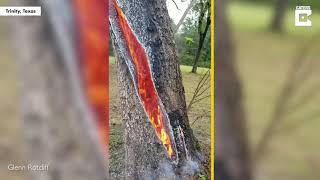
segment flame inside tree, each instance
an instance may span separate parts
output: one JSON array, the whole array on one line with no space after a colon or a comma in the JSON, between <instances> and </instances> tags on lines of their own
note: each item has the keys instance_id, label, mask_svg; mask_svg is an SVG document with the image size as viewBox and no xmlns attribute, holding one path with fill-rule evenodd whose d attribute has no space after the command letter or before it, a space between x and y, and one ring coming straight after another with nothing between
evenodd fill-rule
<instances>
[{"instance_id":1,"label":"flame inside tree","mask_svg":"<svg viewBox=\"0 0 320 180\"><path fill-rule=\"evenodd\" d=\"M108 38L107 8L108 2L107 0L92 0L88 1L78 0L73 1L75 7L74 9L77 19L77 27L79 30L78 39L81 53L80 57L81 61L80 63L82 78L84 81L84 87L88 102L95 117L103 145L107 148L108 142L108 130L109 132L108 113L109 109L108 104L108 49L109 49Z\"/></svg>"},{"instance_id":2,"label":"flame inside tree","mask_svg":"<svg viewBox=\"0 0 320 180\"><path fill-rule=\"evenodd\" d=\"M152 76L148 58L145 50L140 43L131 28L127 21L126 17L116 0L113 0L111 5L117 15L116 19L122 38L126 45L128 50L127 54L130 58L130 62L126 61L133 79L133 81L137 94L143 105L143 107L152 125L155 130L157 136L161 141L165 148L168 154L171 159L176 160L177 156L176 148L174 139L171 127L168 116L160 99L154 84Z\"/></svg>"}]
</instances>

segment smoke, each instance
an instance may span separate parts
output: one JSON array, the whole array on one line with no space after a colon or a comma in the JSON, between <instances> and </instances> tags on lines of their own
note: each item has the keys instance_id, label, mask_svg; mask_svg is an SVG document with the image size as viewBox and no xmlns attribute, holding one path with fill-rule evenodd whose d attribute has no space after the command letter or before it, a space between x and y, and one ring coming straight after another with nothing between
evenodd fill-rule
<instances>
[{"instance_id":1,"label":"smoke","mask_svg":"<svg viewBox=\"0 0 320 180\"><path fill-rule=\"evenodd\" d=\"M159 163L160 173L161 171L160 177L163 178L172 179L176 177L172 164L171 164L167 161L163 161Z\"/></svg>"},{"instance_id":2,"label":"smoke","mask_svg":"<svg viewBox=\"0 0 320 180\"><path fill-rule=\"evenodd\" d=\"M200 168L197 162L196 161L188 160L183 163L183 164L178 170L179 172L177 173L175 168L171 163L167 161L163 161L159 163L160 173L161 171L160 178L161 179L185 179L182 177L189 176L193 176L199 173L200 172ZM178 173L179 175L179 176L177 175Z\"/></svg>"},{"instance_id":3,"label":"smoke","mask_svg":"<svg viewBox=\"0 0 320 180\"><path fill-rule=\"evenodd\" d=\"M187 160L184 164L181 169L182 169L182 173L188 175L194 175L200 172L200 170L199 166L197 162L191 160Z\"/></svg>"}]
</instances>

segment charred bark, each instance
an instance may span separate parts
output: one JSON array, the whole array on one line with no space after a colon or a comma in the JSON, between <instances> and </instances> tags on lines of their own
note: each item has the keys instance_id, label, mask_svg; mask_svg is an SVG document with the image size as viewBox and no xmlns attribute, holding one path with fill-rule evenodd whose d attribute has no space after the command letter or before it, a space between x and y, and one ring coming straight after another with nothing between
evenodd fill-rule
<instances>
[{"instance_id":1,"label":"charred bark","mask_svg":"<svg viewBox=\"0 0 320 180\"><path fill-rule=\"evenodd\" d=\"M72 26L71 13L66 11L71 5L65 1L48 0L44 3L53 3L50 5L60 6L61 13L67 13L62 16L54 12L58 17L52 19L52 11L48 10L49 4L42 4L42 1L36 0L32 0L26 1L22 0L16 5L33 6L43 5L42 17L21 17L13 19L15 49L19 75L22 120L24 137L25 157L25 162L35 165L48 164L48 171L35 171L30 175L30 179L35 180L68 180L73 179L86 180L90 179L101 180L107 178L107 163L102 152L102 147L99 140L97 128L94 123L89 110L85 102L79 75L77 71L77 60L75 46L70 42L75 42ZM65 32L61 34L56 34L59 28ZM63 41L60 35L64 36Z\"/></svg>"},{"instance_id":2,"label":"charred bark","mask_svg":"<svg viewBox=\"0 0 320 180\"><path fill-rule=\"evenodd\" d=\"M234 51L230 35L230 31L225 12L225 1L221 0L216 0L215 3L215 60L215 135L215 174L219 175L217 180L223 180L227 179L236 180L251 180L251 169L248 146L248 142L247 138L245 116L242 104L242 96L241 83L237 72L235 68Z\"/></svg>"},{"instance_id":3,"label":"charred bark","mask_svg":"<svg viewBox=\"0 0 320 180\"><path fill-rule=\"evenodd\" d=\"M120 28L117 23L118 14L116 14L114 9L110 9L110 21L112 38L117 59L118 79L120 90L121 107L122 115L125 126L125 137L126 161L125 175L127 179L169 179L187 177L193 176L199 169L200 149L197 141L193 134L188 121L184 91L179 64L173 40L174 38L167 9L165 0L147 0L129 1L119 0L118 3L125 15L127 21L135 35L143 47L148 58L154 84L159 97L163 104L170 121L171 129L175 135L175 142L177 146L178 156L179 159L176 165L173 160L169 158L160 140L156 135L153 127L150 122L136 90L130 68L126 62L131 61L127 43L122 39L123 35ZM180 128L184 134L184 140L186 148L188 152L186 152L177 135L181 133Z\"/></svg>"}]
</instances>

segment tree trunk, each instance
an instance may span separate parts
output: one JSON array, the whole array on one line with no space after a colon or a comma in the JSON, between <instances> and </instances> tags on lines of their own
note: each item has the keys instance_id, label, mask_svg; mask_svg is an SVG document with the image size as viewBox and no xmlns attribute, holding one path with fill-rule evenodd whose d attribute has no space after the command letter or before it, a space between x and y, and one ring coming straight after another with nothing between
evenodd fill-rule
<instances>
[{"instance_id":1,"label":"tree trunk","mask_svg":"<svg viewBox=\"0 0 320 180\"><path fill-rule=\"evenodd\" d=\"M232 45L230 29L227 22L225 2L224 0L216 0L215 3L215 56L215 131L215 179L220 180L251 180L251 168L248 147L245 118L242 101L241 83L237 72L235 68L234 54Z\"/></svg>"},{"instance_id":2,"label":"tree trunk","mask_svg":"<svg viewBox=\"0 0 320 180\"><path fill-rule=\"evenodd\" d=\"M197 69L199 61L201 54L202 49L205 41L206 36L210 26L210 18L209 16L207 22L204 33L202 33L200 32L199 44L198 46L196 55L192 69L191 73L196 73L197 71Z\"/></svg>"},{"instance_id":3,"label":"tree trunk","mask_svg":"<svg viewBox=\"0 0 320 180\"><path fill-rule=\"evenodd\" d=\"M77 66L77 60L75 47L74 30L71 11L71 5L67 1L59 0L48 0L44 2L37 0L21 0L15 5L26 6L37 6L42 5L42 17L21 17L12 19L13 21L15 49L18 68L19 68L21 108L23 129L25 139L26 155L25 160L27 164L37 165L48 164L48 169L44 171L32 171L30 175L30 179L35 180L68 180L73 179L86 180L90 179L101 180L107 178L106 160L102 152L102 146L99 141L97 128L93 122L93 118L86 103ZM56 13L56 9L59 9L59 14ZM60 17L60 13L65 15Z\"/></svg>"},{"instance_id":4,"label":"tree trunk","mask_svg":"<svg viewBox=\"0 0 320 180\"><path fill-rule=\"evenodd\" d=\"M200 6L201 4L199 19L198 26L199 42L196 55L192 69L191 73L196 73L199 59L200 59L201 53L205 39L211 23L211 18L210 14L211 12L210 10L211 6L211 2L209 1L204 1L206 2L201 1ZM204 31L202 31L203 21L205 15L206 15L206 11L208 13L206 19L206 23ZM209 7L205 7L208 5L209 5Z\"/></svg>"},{"instance_id":5,"label":"tree trunk","mask_svg":"<svg viewBox=\"0 0 320 180\"><path fill-rule=\"evenodd\" d=\"M184 91L179 64L173 40L174 38L167 9L165 0L132 0L128 1L122 0L111 2L110 16L109 17L113 42L117 58L118 81L120 88L121 108L125 129L125 149L126 153L125 162L125 175L127 179L172 179L176 177L189 177L194 175L199 169L201 165L199 161L200 155L200 151L198 143L193 134L188 121ZM159 99L160 107L164 106L162 113L168 115L166 130L173 133L173 143L176 144L176 159L170 157L163 144L156 132L146 106L148 102L143 100L140 90L139 78L143 78L147 79L149 72L157 94ZM148 65L141 69L139 68L139 64L145 59Z\"/></svg>"},{"instance_id":6,"label":"tree trunk","mask_svg":"<svg viewBox=\"0 0 320 180\"><path fill-rule=\"evenodd\" d=\"M277 0L277 1L274 7L274 14L271 25L271 29L272 31L281 32L283 31L284 22L285 18L286 9L289 4L289 0Z\"/></svg>"}]
</instances>

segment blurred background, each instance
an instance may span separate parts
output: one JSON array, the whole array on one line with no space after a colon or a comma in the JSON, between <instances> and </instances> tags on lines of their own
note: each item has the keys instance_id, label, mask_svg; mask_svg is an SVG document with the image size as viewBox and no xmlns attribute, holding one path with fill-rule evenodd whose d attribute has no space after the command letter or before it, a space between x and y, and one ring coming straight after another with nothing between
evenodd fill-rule
<instances>
[{"instance_id":1,"label":"blurred background","mask_svg":"<svg viewBox=\"0 0 320 180\"><path fill-rule=\"evenodd\" d=\"M241 104L243 108L247 124L246 133L249 139L249 155L251 159L251 169L254 179L263 180L279 179L284 180L297 180L302 179L315 180L320 178L320 145L319 141L320 133L320 51L320 1L312 0L301 1L287 0L229 0L226 5L225 15L230 26L230 33L220 31L220 34L231 38L231 43L234 50L234 58L233 65L238 74L243 96ZM295 27L295 10L296 6L311 6L312 12L311 18L313 27Z\"/></svg>"},{"instance_id":2,"label":"blurred background","mask_svg":"<svg viewBox=\"0 0 320 180\"><path fill-rule=\"evenodd\" d=\"M107 1L90 1L90 4L85 1L48 1L42 2L38 0L18 1L0 0L0 6L42 6L42 17L16 17L0 16L0 180L34 179L90 179L104 179L108 174L108 159L106 158L108 142L107 134L108 128L108 81L107 77L108 55L108 44L106 40L107 36L106 13ZM39 166L47 164L49 169L31 170L26 168L30 165ZM8 165L25 166L24 170L10 170ZM88 13L92 19L88 20Z\"/></svg>"},{"instance_id":3,"label":"blurred background","mask_svg":"<svg viewBox=\"0 0 320 180\"><path fill-rule=\"evenodd\" d=\"M22 179L26 176L24 172L16 172L9 175L7 165L8 167L8 163L12 163L21 164L23 159L21 149L22 135L18 119L18 87L17 68L13 56L12 44L10 40L10 29L8 21L11 19L9 17L0 17L0 179L9 179L11 180ZM4 6L8 3L4 0L0 0L0 6Z\"/></svg>"}]
</instances>

